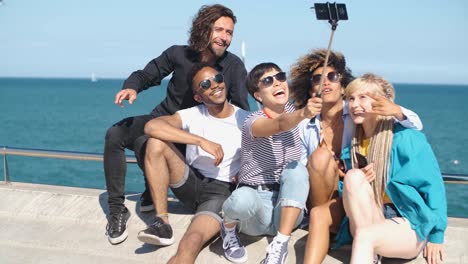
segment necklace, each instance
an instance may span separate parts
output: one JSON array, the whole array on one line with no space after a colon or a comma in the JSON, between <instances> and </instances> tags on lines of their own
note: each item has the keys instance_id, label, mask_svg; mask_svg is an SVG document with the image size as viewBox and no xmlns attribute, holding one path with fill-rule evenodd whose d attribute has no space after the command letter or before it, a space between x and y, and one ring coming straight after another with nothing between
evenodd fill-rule
<instances>
[{"instance_id":1,"label":"necklace","mask_svg":"<svg viewBox=\"0 0 468 264\"><path fill-rule=\"evenodd\" d=\"M325 125L324 124L323 120L319 122L321 127L320 136L320 146L325 146L331 150L333 150L333 140L335 136L335 132L339 135L342 130L341 126L340 119L342 116L342 111L339 111L336 115L329 123Z\"/></svg>"},{"instance_id":2,"label":"necklace","mask_svg":"<svg viewBox=\"0 0 468 264\"><path fill-rule=\"evenodd\" d=\"M320 125L323 131L324 130L329 128L333 128L333 127L338 121L341 117L342 115L342 111L339 111L327 125L324 125L323 118L320 122Z\"/></svg>"}]
</instances>

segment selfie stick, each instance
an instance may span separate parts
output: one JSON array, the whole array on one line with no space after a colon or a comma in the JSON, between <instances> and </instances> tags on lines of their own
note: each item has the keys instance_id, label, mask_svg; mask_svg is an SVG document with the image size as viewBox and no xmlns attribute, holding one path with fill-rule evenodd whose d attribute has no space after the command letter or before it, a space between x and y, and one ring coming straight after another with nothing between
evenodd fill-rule
<instances>
[{"instance_id":1,"label":"selfie stick","mask_svg":"<svg viewBox=\"0 0 468 264\"><path fill-rule=\"evenodd\" d=\"M337 21L331 20L328 21L332 24L332 29L329 42L325 59L324 64L321 75L320 83L317 95L317 97L321 97L322 90L324 78L325 78L325 73L326 67L328 64L329 57L334 34L335 31L337 26Z\"/></svg>"},{"instance_id":2,"label":"selfie stick","mask_svg":"<svg viewBox=\"0 0 468 264\"><path fill-rule=\"evenodd\" d=\"M326 5L328 14L328 22L332 25L332 29L329 42L325 59L322 71L319 87L318 92L316 96L319 97L321 96L324 78L325 78L325 68L327 67L333 39L335 30L338 25L338 22L340 18L338 4L337 6L336 2L331 4L332 3L327 2L325 5ZM347 20L347 16L345 7L344 6L344 11L345 13L343 19ZM321 19L319 14L318 13L316 18ZM319 9L321 10L317 10L318 12L322 12L325 10ZM319 6L318 5L314 5L316 6L311 8L312 9L316 9L314 8ZM335 12L333 15L332 12L332 8ZM322 5L323 7L323 4L318 4Z\"/></svg>"}]
</instances>

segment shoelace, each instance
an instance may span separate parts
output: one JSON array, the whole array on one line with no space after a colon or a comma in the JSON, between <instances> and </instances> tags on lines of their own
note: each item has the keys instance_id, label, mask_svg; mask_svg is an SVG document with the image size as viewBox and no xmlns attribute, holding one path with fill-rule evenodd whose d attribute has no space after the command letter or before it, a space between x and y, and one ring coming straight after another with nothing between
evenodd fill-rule
<instances>
[{"instance_id":1,"label":"shoelace","mask_svg":"<svg viewBox=\"0 0 468 264\"><path fill-rule=\"evenodd\" d=\"M227 249L229 248L235 250L239 248L241 248L241 246L237 236L236 237L235 231L225 231L225 238L223 242L223 249Z\"/></svg>"},{"instance_id":2,"label":"shoelace","mask_svg":"<svg viewBox=\"0 0 468 264\"><path fill-rule=\"evenodd\" d=\"M267 264L270 263L277 263L280 261L283 243L282 243L278 241L272 241L274 242L270 243L267 249L267 257L263 263Z\"/></svg>"},{"instance_id":3,"label":"shoelace","mask_svg":"<svg viewBox=\"0 0 468 264\"><path fill-rule=\"evenodd\" d=\"M121 231L123 219L124 219L124 213L120 213L116 216L117 215L112 215L110 221L110 226L109 223L107 224L106 229L109 230L105 233L111 233L115 230L117 229L119 233Z\"/></svg>"},{"instance_id":4,"label":"shoelace","mask_svg":"<svg viewBox=\"0 0 468 264\"><path fill-rule=\"evenodd\" d=\"M157 228L164 225L166 223L160 219L157 218L152 224L150 224L151 227L156 228Z\"/></svg>"}]
</instances>

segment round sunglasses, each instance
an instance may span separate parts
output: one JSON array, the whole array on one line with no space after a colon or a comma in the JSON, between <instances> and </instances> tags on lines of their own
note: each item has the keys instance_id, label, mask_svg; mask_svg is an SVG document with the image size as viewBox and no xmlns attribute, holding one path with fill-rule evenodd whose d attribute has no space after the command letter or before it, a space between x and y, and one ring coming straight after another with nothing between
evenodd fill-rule
<instances>
[{"instance_id":1,"label":"round sunglasses","mask_svg":"<svg viewBox=\"0 0 468 264\"><path fill-rule=\"evenodd\" d=\"M286 81L286 73L284 72L280 72L272 76L268 76L260 80L260 82L264 87L268 87L270 86L274 83L274 79L278 80L278 81L282 82Z\"/></svg>"},{"instance_id":2,"label":"round sunglasses","mask_svg":"<svg viewBox=\"0 0 468 264\"><path fill-rule=\"evenodd\" d=\"M212 85L211 79L212 80L219 84L224 82L224 76L220 73L219 73L214 76L210 78L204 80L199 83L199 87L205 90L209 89Z\"/></svg>"},{"instance_id":3,"label":"round sunglasses","mask_svg":"<svg viewBox=\"0 0 468 264\"><path fill-rule=\"evenodd\" d=\"M335 71L331 71L326 75L327 79L331 82L337 82L340 80L341 76L342 75ZM312 76L311 79L310 79L313 85L318 85L320 84L321 74L316 74Z\"/></svg>"}]
</instances>

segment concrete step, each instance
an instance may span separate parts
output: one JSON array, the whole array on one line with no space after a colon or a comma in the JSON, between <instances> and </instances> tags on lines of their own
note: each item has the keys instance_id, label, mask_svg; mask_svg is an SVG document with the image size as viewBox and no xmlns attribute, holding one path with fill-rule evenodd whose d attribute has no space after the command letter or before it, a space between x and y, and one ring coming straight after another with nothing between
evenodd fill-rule
<instances>
[{"instance_id":1,"label":"concrete step","mask_svg":"<svg viewBox=\"0 0 468 264\"><path fill-rule=\"evenodd\" d=\"M105 234L107 206L107 196L105 191L101 190L55 186L20 183L0 184L0 259L0 263L134 263L165 263L176 252L178 243L168 247L158 247L142 243L137 238L137 233L154 221L154 213L139 213L136 209L139 194L131 194L127 196L126 205L132 214L128 229L129 235L126 241L118 245L110 245ZM468 263L468 219L450 218L446 238L446 257L444 263ZM188 225L192 216L190 212L174 199L170 199L169 203L171 224L174 230L176 241L180 240ZM258 263L264 258L266 245L271 241L271 237L251 237L242 235L241 239L247 249L249 256L249 263ZM288 263L302 263L307 235L307 230L298 229L293 233L289 247ZM224 258L220 239L216 239L204 248L197 259L197 263L231 263ZM339 250L330 251L324 263L349 263L350 247L345 247ZM384 260L383 263L407 263L407 261L393 260ZM424 259L420 257L409 263L425 263Z\"/></svg>"}]
</instances>

